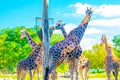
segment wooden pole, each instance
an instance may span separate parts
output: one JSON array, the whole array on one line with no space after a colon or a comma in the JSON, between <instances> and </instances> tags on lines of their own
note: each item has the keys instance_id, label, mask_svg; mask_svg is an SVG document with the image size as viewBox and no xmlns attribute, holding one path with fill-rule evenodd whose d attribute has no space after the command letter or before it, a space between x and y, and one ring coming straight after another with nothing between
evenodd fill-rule
<instances>
[{"instance_id":1,"label":"wooden pole","mask_svg":"<svg viewBox=\"0 0 120 80\"><path fill-rule=\"evenodd\" d=\"M49 54L48 56L49 52L49 44L50 46L49 39L49 28L48 15L48 0L42 0L42 27L43 37L44 51L45 52L44 55L45 53L44 58L43 62L44 60L43 72L43 79L46 79L44 77L47 77L45 76L46 70L47 65L48 67L48 62Z\"/></svg>"}]
</instances>

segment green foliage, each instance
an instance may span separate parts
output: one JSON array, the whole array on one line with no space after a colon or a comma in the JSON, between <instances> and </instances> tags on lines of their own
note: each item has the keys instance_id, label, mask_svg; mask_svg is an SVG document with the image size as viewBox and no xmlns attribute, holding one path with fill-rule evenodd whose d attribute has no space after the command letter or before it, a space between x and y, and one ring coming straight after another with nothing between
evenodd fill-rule
<instances>
[{"instance_id":1,"label":"green foliage","mask_svg":"<svg viewBox=\"0 0 120 80\"><path fill-rule=\"evenodd\" d=\"M24 38L20 40L20 29L21 31L24 27L26 29L29 34L30 34L33 39L37 44L40 43L39 37L37 36L36 31L34 28L27 28L24 26L17 26L19 27L12 28L0 29L0 65L1 65L0 67L0 71L4 71L5 73L5 71L10 72L8 71L12 72L10 71L15 72L16 70L16 66L19 61L26 58L32 51L32 50L26 38ZM51 40L51 45L52 45L62 40L63 38L63 36L59 34L53 34ZM52 31L51 29L50 31ZM52 32L51 33L52 35Z\"/></svg>"},{"instance_id":2,"label":"green foliage","mask_svg":"<svg viewBox=\"0 0 120 80\"><path fill-rule=\"evenodd\" d=\"M61 34L53 34L50 40L50 44L51 46L60 41L64 39L64 36Z\"/></svg>"},{"instance_id":3,"label":"green foliage","mask_svg":"<svg viewBox=\"0 0 120 80\"><path fill-rule=\"evenodd\" d=\"M117 36L114 36L113 40L112 40L116 49L119 51L120 51L120 35L115 35Z\"/></svg>"},{"instance_id":4,"label":"green foliage","mask_svg":"<svg viewBox=\"0 0 120 80\"><path fill-rule=\"evenodd\" d=\"M57 72L64 73L64 72L68 72L69 70L69 68L68 63L64 63L62 64L57 68Z\"/></svg>"},{"instance_id":5,"label":"green foliage","mask_svg":"<svg viewBox=\"0 0 120 80\"><path fill-rule=\"evenodd\" d=\"M117 36L114 36L113 40L112 40L114 44L115 48L113 49L115 54L120 58L120 35L115 35Z\"/></svg>"},{"instance_id":6,"label":"green foliage","mask_svg":"<svg viewBox=\"0 0 120 80\"><path fill-rule=\"evenodd\" d=\"M90 60L90 67L93 68L100 69L98 68L103 68L104 66L104 61L106 54L106 52L104 46L100 46L99 44L95 44L95 46L94 44L91 50L86 50L82 53Z\"/></svg>"},{"instance_id":7,"label":"green foliage","mask_svg":"<svg viewBox=\"0 0 120 80\"><path fill-rule=\"evenodd\" d=\"M1 67L0 65L0 71L1 69L4 70L11 71L15 71L16 67L16 65L21 59L25 59L30 53L32 50L26 39L27 38L25 38L21 40L20 39L20 30L26 27L22 26L19 26L21 27L11 28L13 29L8 28L6 29L2 29L0 32L0 57L1 55L0 59L0 63ZM38 44L39 40L40 39L36 38L37 36L35 32L35 31L30 28L26 28L27 30L31 35L35 41L36 42L37 42Z\"/></svg>"}]
</instances>

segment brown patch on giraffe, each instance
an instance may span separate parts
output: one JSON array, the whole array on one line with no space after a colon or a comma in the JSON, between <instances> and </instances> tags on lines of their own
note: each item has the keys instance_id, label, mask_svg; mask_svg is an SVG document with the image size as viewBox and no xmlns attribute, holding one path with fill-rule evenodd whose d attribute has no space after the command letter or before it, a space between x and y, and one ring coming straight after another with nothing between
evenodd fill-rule
<instances>
[{"instance_id":1,"label":"brown patch on giraffe","mask_svg":"<svg viewBox=\"0 0 120 80\"><path fill-rule=\"evenodd\" d=\"M86 22L87 24L90 20L90 17L92 17L88 14L85 18L80 25L83 27Z\"/></svg>"},{"instance_id":2,"label":"brown patch on giraffe","mask_svg":"<svg viewBox=\"0 0 120 80\"><path fill-rule=\"evenodd\" d=\"M71 53L74 49L74 44L70 44L70 45L64 48L61 52L61 54L65 56L67 53Z\"/></svg>"}]
</instances>

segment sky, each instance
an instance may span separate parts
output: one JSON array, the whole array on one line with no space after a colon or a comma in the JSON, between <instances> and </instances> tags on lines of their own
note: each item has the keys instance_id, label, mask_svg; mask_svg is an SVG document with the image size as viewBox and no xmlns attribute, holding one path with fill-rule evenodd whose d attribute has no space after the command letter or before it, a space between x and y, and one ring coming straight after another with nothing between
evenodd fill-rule
<instances>
[{"instance_id":1,"label":"sky","mask_svg":"<svg viewBox=\"0 0 120 80\"><path fill-rule=\"evenodd\" d=\"M120 0L49 0L48 11L49 16L50 18L54 18L54 25L58 20L62 20L64 24L65 23L66 23L65 28L68 34L72 29L73 29L79 25L84 18L85 16L85 11L87 8L88 7L92 7L93 13L90 21L83 37L82 41L80 42L82 49L91 49L92 45L96 44L97 43L99 44L101 40L102 34L105 34L107 37L110 44L114 45L112 42L113 37L120 34ZM38 17L42 17L42 0L0 0L0 27L5 28L13 28L17 26L35 27L35 18ZM56 31L53 32L55 33L61 33L60 29ZM49 21L50 26L52 22L53 21Z\"/></svg>"}]
</instances>

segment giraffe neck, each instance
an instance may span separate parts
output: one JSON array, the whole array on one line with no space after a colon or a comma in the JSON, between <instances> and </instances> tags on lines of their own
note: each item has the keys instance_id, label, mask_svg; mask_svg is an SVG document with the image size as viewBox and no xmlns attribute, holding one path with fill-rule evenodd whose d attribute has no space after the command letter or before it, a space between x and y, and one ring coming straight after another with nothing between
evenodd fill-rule
<instances>
[{"instance_id":1,"label":"giraffe neck","mask_svg":"<svg viewBox=\"0 0 120 80\"><path fill-rule=\"evenodd\" d=\"M30 35L29 35L27 31L25 31L25 34L28 41L30 45L33 49L35 48L36 44L32 39Z\"/></svg>"},{"instance_id":2,"label":"giraffe neck","mask_svg":"<svg viewBox=\"0 0 120 80\"><path fill-rule=\"evenodd\" d=\"M85 28L86 28L90 20L91 16L90 14L86 14L85 18L83 20L80 25L81 26Z\"/></svg>"},{"instance_id":3,"label":"giraffe neck","mask_svg":"<svg viewBox=\"0 0 120 80\"><path fill-rule=\"evenodd\" d=\"M78 42L80 42L82 38L87 27L89 20L90 22L91 15L89 14L87 14L79 26L73 30L68 34L68 37L72 36L76 36L78 40Z\"/></svg>"},{"instance_id":4,"label":"giraffe neck","mask_svg":"<svg viewBox=\"0 0 120 80\"><path fill-rule=\"evenodd\" d=\"M104 42L105 45L107 56L112 56L112 50L113 49L109 48L108 47L107 39L105 43Z\"/></svg>"},{"instance_id":5,"label":"giraffe neck","mask_svg":"<svg viewBox=\"0 0 120 80\"><path fill-rule=\"evenodd\" d=\"M64 35L65 39L67 36L67 34L63 26L59 29L61 30L63 35Z\"/></svg>"}]
</instances>

